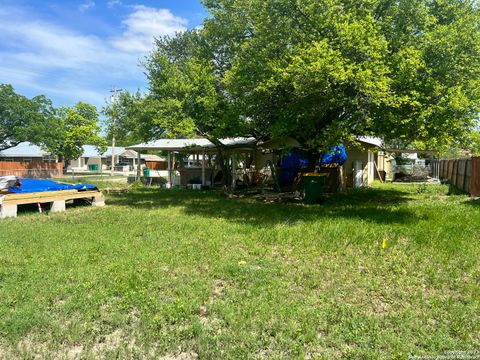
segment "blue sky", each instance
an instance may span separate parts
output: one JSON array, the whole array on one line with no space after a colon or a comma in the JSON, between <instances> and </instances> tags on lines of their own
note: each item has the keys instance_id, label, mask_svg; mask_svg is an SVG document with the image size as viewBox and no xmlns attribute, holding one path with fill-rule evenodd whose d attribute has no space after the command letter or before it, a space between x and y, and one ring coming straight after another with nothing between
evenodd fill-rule
<instances>
[{"instance_id":1,"label":"blue sky","mask_svg":"<svg viewBox=\"0 0 480 360\"><path fill-rule=\"evenodd\" d=\"M78 101L85 101L100 107L110 95L109 90L114 86L134 91L139 88L144 91L146 87L146 79L139 62L152 48L153 36L167 35L200 25L207 14L199 0L158 0L154 1L104 0L67 0L63 1L33 0L0 0L0 83L12 84L17 92L30 97L40 94L44 94L53 101L55 106L72 105Z\"/></svg>"}]
</instances>

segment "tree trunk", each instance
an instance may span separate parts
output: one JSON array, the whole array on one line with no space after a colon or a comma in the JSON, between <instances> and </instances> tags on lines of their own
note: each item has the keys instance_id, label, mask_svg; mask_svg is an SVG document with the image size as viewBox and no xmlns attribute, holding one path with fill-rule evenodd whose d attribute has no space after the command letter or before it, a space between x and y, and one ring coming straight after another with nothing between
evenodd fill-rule
<instances>
[{"instance_id":1,"label":"tree trunk","mask_svg":"<svg viewBox=\"0 0 480 360\"><path fill-rule=\"evenodd\" d=\"M224 150L223 148L217 148L217 156L221 171L222 171L222 177L221 182L223 186L224 187L229 188L229 185L227 181L228 179L229 170L228 161L228 157L225 157Z\"/></svg>"},{"instance_id":2,"label":"tree trunk","mask_svg":"<svg viewBox=\"0 0 480 360\"><path fill-rule=\"evenodd\" d=\"M225 158L225 152L226 148L225 146L219 139L207 137L208 140L212 142L215 146L217 151L217 159L216 159L219 165L222 172L222 177L221 182L223 186L228 188L229 187L227 183L229 167L227 163L229 157Z\"/></svg>"}]
</instances>

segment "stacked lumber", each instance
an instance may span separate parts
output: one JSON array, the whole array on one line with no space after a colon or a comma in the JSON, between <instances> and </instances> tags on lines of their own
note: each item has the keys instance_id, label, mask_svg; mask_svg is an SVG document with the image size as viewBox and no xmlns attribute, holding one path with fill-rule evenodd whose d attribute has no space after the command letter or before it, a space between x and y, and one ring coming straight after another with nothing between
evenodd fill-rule
<instances>
[{"instance_id":1,"label":"stacked lumber","mask_svg":"<svg viewBox=\"0 0 480 360\"><path fill-rule=\"evenodd\" d=\"M97 190L80 191L76 190L62 190L60 191L50 191L26 193L8 193L4 192L0 193L0 218L12 217L16 217L18 205L32 204L51 203L51 210L49 211L56 212L65 211L65 202L69 200L82 199L91 200L93 206L105 206L103 194Z\"/></svg>"}]
</instances>

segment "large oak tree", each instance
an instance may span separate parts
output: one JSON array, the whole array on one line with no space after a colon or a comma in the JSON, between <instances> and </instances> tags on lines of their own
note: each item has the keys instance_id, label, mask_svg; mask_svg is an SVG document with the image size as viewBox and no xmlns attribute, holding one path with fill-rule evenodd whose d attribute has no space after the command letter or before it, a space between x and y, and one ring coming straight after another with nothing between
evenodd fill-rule
<instances>
[{"instance_id":1,"label":"large oak tree","mask_svg":"<svg viewBox=\"0 0 480 360\"><path fill-rule=\"evenodd\" d=\"M476 130L480 99L480 20L477 2L462 0L206 0L205 4L212 15L205 23L200 35L216 46L212 53L222 60L211 60L229 95L261 135L291 135L312 148L323 147L349 136L369 134L380 136L387 140L420 141L432 148L445 148L467 136Z\"/></svg>"},{"instance_id":2,"label":"large oak tree","mask_svg":"<svg viewBox=\"0 0 480 360\"><path fill-rule=\"evenodd\" d=\"M215 139L228 135L292 136L311 149L319 149L352 136L369 134L380 136L387 140L416 141L432 148L443 149L471 138L470 134L476 131L480 99L480 46L479 11L477 2L462 0L204 0L211 15L201 29L158 40L155 48L145 64L150 84L149 104L156 110L151 126L169 129L173 133L195 133Z\"/></svg>"}]
</instances>

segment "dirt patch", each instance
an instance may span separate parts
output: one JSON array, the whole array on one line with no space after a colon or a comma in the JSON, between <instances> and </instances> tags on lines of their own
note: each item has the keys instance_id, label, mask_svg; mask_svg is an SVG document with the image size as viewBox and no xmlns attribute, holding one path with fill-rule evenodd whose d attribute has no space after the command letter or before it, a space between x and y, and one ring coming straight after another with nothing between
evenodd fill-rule
<instances>
[{"instance_id":1,"label":"dirt patch","mask_svg":"<svg viewBox=\"0 0 480 360\"><path fill-rule=\"evenodd\" d=\"M27 335L26 337L18 342L16 348L19 354L26 357L30 356L34 358L38 358L39 359L44 357L50 352L46 344L40 341L31 335Z\"/></svg>"},{"instance_id":2,"label":"dirt patch","mask_svg":"<svg viewBox=\"0 0 480 360\"><path fill-rule=\"evenodd\" d=\"M214 280L213 289L211 295L205 304L201 305L199 308L200 322L205 326L213 326L215 323L215 327L220 321L213 315L215 314L210 314L209 310L208 310L215 301L219 297L223 296L225 289L225 284L223 280L217 279Z\"/></svg>"},{"instance_id":3,"label":"dirt patch","mask_svg":"<svg viewBox=\"0 0 480 360\"><path fill-rule=\"evenodd\" d=\"M68 350L67 355L67 359L76 359L80 358L80 357L83 352L83 346L79 345L77 346L75 346Z\"/></svg>"},{"instance_id":4,"label":"dirt patch","mask_svg":"<svg viewBox=\"0 0 480 360\"><path fill-rule=\"evenodd\" d=\"M194 352L183 352L177 355L166 355L159 358L159 360L194 360L198 359L198 354L197 354Z\"/></svg>"},{"instance_id":5,"label":"dirt patch","mask_svg":"<svg viewBox=\"0 0 480 360\"><path fill-rule=\"evenodd\" d=\"M5 348L4 347L4 346L0 344L0 360L6 360L12 358L9 351Z\"/></svg>"},{"instance_id":6,"label":"dirt patch","mask_svg":"<svg viewBox=\"0 0 480 360\"><path fill-rule=\"evenodd\" d=\"M218 297L223 295L225 288L224 282L221 280L215 280L214 284L213 295L214 297Z\"/></svg>"},{"instance_id":7,"label":"dirt patch","mask_svg":"<svg viewBox=\"0 0 480 360\"><path fill-rule=\"evenodd\" d=\"M118 349L122 344L123 333L120 329L116 329L113 333L106 335L101 339L93 346L92 351L95 354L101 354Z\"/></svg>"}]
</instances>

